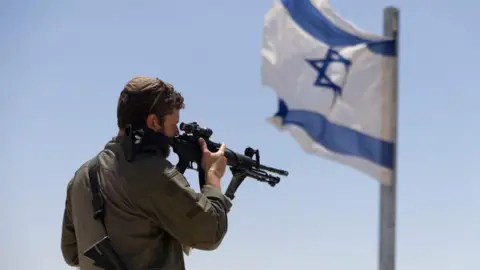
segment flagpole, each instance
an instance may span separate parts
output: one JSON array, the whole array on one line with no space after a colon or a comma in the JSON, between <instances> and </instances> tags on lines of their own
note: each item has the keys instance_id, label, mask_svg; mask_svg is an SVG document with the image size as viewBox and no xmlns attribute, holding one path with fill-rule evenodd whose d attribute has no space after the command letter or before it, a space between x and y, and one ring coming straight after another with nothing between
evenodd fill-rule
<instances>
[{"instance_id":1,"label":"flagpole","mask_svg":"<svg viewBox=\"0 0 480 270\"><path fill-rule=\"evenodd\" d=\"M396 254L396 193L397 171L397 148L398 142L397 138L398 100L398 44L399 22L399 9L392 7L388 7L384 9L384 36L395 38L395 44L396 54L394 59L393 68L392 82L384 92L385 98L389 100L393 107L393 113L387 114L391 117L388 122L388 129L383 131L392 136L395 143L393 155L393 172L391 185L387 185L381 184L380 195L379 254L379 270L395 270Z\"/></svg>"}]
</instances>

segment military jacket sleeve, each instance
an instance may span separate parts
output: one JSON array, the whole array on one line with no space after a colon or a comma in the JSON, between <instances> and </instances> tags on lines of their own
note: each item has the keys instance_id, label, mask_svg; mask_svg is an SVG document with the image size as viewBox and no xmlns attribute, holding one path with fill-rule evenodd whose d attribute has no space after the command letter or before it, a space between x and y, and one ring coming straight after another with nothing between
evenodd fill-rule
<instances>
[{"instance_id":1,"label":"military jacket sleeve","mask_svg":"<svg viewBox=\"0 0 480 270\"><path fill-rule=\"evenodd\" d=\"M171 165L164 168L160 174L153 177L147 177L144 189L145 193L143 197L143 207L148 211L155 222L171 235L184 245L187 245L197 249L208 250L216 249L220 244L226 234L228 225L227 214L231 207L231 202L218 188L208 185L204 186L201 193L197 193L190 186L188 182L183 175Z\"/></svg>"},{"instance_id":2,"label":"military jacket sleeve","mask_svg":"<svg viewBox=\"0 0 480 270\"><path fill-rule=\"evenodd\" d=\"M72 183L72 181L70 181L67 187L67 193L64 212L62 225L61 242L61 248L64 259L67 264L71 266L78 266L79 262L78 257L78 253L77 244L74 225L73 226L72 214L70 204L70 194Z\"/></svg>"}]
</instances>

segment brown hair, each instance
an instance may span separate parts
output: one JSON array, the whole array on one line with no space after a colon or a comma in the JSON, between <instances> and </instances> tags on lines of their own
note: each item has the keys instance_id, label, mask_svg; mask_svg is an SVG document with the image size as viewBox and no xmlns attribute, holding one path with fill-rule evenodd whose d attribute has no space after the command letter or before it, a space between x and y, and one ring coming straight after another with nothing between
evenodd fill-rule
<instances>
[{"instance_id":1,"label":"brown hair","mask_svg":"<svg viewBox=\"0 0 480 270\"><path fill-rule=\"evenodd\" d=\"M185 107L183 96L175 90L173 86L157 78L147 77L135 77L127 83L120 95L117 108L117 124L120 129L124 129L129 124L135 127L143 127L149 114L154 114L163 122L165 115L171 114L175 109L179 110Z\"/></svg>"}]
</instances>

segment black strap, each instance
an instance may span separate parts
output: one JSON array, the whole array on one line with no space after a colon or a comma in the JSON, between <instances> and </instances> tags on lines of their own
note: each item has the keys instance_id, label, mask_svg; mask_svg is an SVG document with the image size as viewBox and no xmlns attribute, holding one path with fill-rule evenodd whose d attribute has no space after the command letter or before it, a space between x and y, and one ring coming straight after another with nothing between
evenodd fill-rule
<instances>
[{"instance_id":1,"label":"black strap","mask_svg":"<svg viewBox=\"0 0 480 270\"><path fill-rule=\"evenodd\" d=\"M105 216L104 199L99 189L98 172L99 174L100 164L98 155L89 161L88 172L91 192L92 194L92 204L94 212L93 218L100 221L105 231L105 234L108 235L104 219Z\"/></svg>"}]
</instances>

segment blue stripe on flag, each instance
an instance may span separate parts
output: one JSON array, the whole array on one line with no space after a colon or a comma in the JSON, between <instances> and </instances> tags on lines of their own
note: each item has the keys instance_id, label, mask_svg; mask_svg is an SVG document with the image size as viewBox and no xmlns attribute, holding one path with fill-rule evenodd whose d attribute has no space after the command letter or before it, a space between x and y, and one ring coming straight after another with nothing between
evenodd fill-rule
<instances>
[{"instance_id":1,"label":"blue stripe on flag","mask_svg":"<svg viewBox=\"0 0 480 270\"><path fill-rule=\"evenodd\" d=\"M290 124L296 125L306 131L313 140L322 145L331 151L342 154L356 156L367 160L384 167L391 169L393 168L394 143L372 137L358 131L332 123L326 117L321 114L309 111L299 110L289 110L287 106L283 100L279 99L279 108L275 116L281 117L283 121L283 125Z\"/></svg>"},{"instance_id":2,"label":"blue stripe on flag","mask_svg":"<svg viewBox=\"0 0 480 270\"><path fill-rule=\"evenodd\" d=\"M313 5L311 4L310 0L282 0L283 5L288 11L294 22L305 31L318 40L332 47L337 46L352 46L363 43L367 43L367 47L373 52L379 54L387 56L395 56L395 44L393 40L379 41L364 39L347 32L337 26L333 23Z\"/></svg>"}]
</instances>

